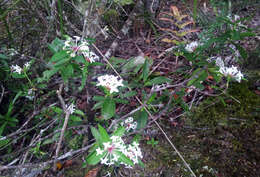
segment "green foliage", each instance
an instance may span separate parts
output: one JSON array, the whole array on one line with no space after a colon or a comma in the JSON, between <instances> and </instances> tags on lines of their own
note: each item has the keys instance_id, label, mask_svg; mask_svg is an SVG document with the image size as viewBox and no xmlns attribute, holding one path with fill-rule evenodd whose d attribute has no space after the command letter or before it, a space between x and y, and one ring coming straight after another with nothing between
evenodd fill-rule
<instances>
[{"instance_id":1,"label":"green foliage","mask_svg":"<svg viewBox=\"0 0 260 177\"><path fill-rule=\"evenodd\" d=\"M125 5L129 5L134 3L133 0L113 0L114 2L119 4L123 6Z\"/></svg>"},{"instance_id":2,"label":"green foliage","mask_svg":"<svg viewBox=\"0 0 260 177\"><path fill-rule=\"evenodd\" d=\"M0 114L0 125L1 123L0 132L0 136L4 134L4 131L7 126L7 128L11 127L15 127L19 121L18 120L14 114L13 116L13 111L15 104L15 103L20 96L21 96L22 92L18 92L14 98L13 99L11 103L9 104L7 112L3 115Z\"/></svg>"},{"instance_id":3,"label":"green foliage","mask_svg":"<svg viewBox=\"0 0 260 177\"><path fill-rule=\"evenodd\" d=\"M156 141L153 137L151 140L147 141L147 144L152 145L153 149L158 143L158 141Z\"/></svg>"}]
</instances>

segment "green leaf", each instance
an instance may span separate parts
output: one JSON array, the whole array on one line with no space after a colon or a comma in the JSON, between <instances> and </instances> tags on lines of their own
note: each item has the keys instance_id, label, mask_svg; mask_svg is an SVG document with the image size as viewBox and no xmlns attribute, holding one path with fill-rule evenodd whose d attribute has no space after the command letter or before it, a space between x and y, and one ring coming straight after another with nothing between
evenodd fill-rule
<instances>
[{"instance_id":1,"label":"green leaf","mask_svg":"<svg viewBox=\"0 0 260 177\"><path fill-rule=\"evenodd\" d=\"M102 106L104 102L102 101L101 101L97 103L93 106L92 110L98 109L102 108Z\"/></svg>"},{"instance_id":2,"label":"green leaf","mask_svg":"<svg viewBox=\"0 0 260 177\"><path fill-rule=\"evenodd\" d=\"M138 93L135 91L128 91L130 92L126 92L126 93L122 95L122 98L126 98L131 97L136 95Z\"/></svg>"},{"instance_id":3,"label":"green leaf","mask_svg":"<svg viewBox=\"0 0 260 177\"><path fill-rule=\"evenodd\" d=\"M101 141L104 142L110 141L109 135L108 134L106 130L99 124L98 123L98 127L101 137Z\"/></svg>"},{"instance_id":4,"label":"green leaf","mask_svg":"<svg viewBox=\"0 0 260 177\"><path fill-rule=\"evenodd\" d=\"M149 74L149 64L148 59L145 59L145 61L143 67L142 77L144 82L146 82L147 79Z\"/></svg>"},{"instance_id":5,"label":"green leaf","mask_svg":"<svg viewBox=\"0 0 260 177\"><path fill-rule=\"evenodd\" d=\"M45 145L53 143L55 140L56 139L51 138L49 139L45 139L47 140L43 141L42 145Z\"/></svg>"},{"instance_id":6,"label":"green leaf","mask_svg":"<svg viewBox=\"0 0 260 177\"><path fill-rule=\"evenodd\" d=\"M69 78L71 78L73 76L74 70L72 65L68 65L62 68L61 69L61 73L62 79L63 79L65 83L67 83Z\"/></svg>"},{"instance_id":7,"label":"green leaf","mask_svg":"<svg viewBox=\"0 0 260 177\"><path fill-rule=\"evenodd\" d=\"M113 99L116 103L127 104L129 103L127 100L118 98L113 98Z\"/></svg>"},{"instance_id":8,"label":"green leaf","mask_svg":"<svg viewBox=\"0 0 260 177\"><path fill-rule=\"evenodd\" d=\"M4 140L0 140L0 148L6 145L10 142L10 139L6 139ZM3 136L0 136L1 139Z\"/></svg>"},{"instance_id":9,"label":"green leaf","mask_svg":"<svg viewBox=\"0 0 260 177\"><path fill-rule=\"evenodd\" d=\"M142 169L143 168L145 167L143 162L139 159L138 160L138 163Z\"/></svg>"},{"instance_id":10,"label":"green leaf","mask_svg":"<svg viewBox=\"0 0 260 177\"><path fill-rule=\"evenodd\" d=\"M84 112L80 111L82 110L77 109L73 112L76 114L83 116L85 116Z\"/></svg>"},{"instance_id":11,"label":"green leaf","mask_svg":"<svg viewBox=\"0 0 260 177\"><path fill-rule=\"evenodd\" d=\"M122 68L122 73L128 73L133 69L137 67L138 69L139 70L145 62L146 59L142 56L138 56L136 57L135 57L129 60Z\"/></svg>"},{"instance_id":12,"label":"green leaf","mask_svg":"<svg viewBox=\"0 0 260 177\"><path fill-rule=\"evenodd\" d=\"M58 61L53 63L53 66L56 68L62 67L63 66L67 64L67 63L72 59L67 57L65 58L64 58Z\"/></svg>"},{"instance_id":13,"label":"green leaf","mask_svg":"<svg viewBox=\"0 0 260 177\"><path fill-rule=\"evenodd\" d=\"M83 120L79 117L74 115L70 115L70 120L77 122L81 121Z\"/></svg>"},{"instance_id":14,"label":"green leaf","mask_svg":"<svg viewBox=\"0 0 260 177\"><path fill-rule=\"evenodd\" d=\"M51 79L49 78L51 77L59 71L59 69L57 68L53 68L55 69L44 71L43 74L43 78L38 79L38 82L42 82L43 81Z\"/></svg>"},{"instance_id":15,"label":"green leaf","mask_svg":"<svg viewBox=\"0 0 260 177\"><path fill-rule=\"evenodd\" d=\"M94 96L93 99L95 101L104 101L106 98L103 96Z\"/></svg>"},{"instance_id":16,"label":"green leaf","mask_svg":"<svg viewBox=\"0 0 260 177\"><path fill-rule=\"evenodd\" d=\"M56 53L51 57L50 62L52 62L54 64L58 62L63 60L64 58L68 58L69 56L66 51L62 50L62 51Z\"/></svg>"},{"instance_id":17,"label":"green leaf","mask_svg":"<svg viewBox=\"0 0 260 177\"><path fill-rule=\"evenodd\" d=\"M8 59L8 57L6 55L0 54L0 59Z\"/></svg>"},{"instance_id":18,"label":"green leaf","mask_svg":"<svg viewBox=\"0 0 260 177\"><path fill-rule=\"evenodd\" d=\"M123 126L121 126L117 129L116 129L112 135L115 136L119 136L120 137L124 135L125 129Z\"/></svg>"},{"instance_id":19,"label":"green leaf","mask_svg":"<svg viewBox=\"0 0 260 177\"><path fill-rule=\"evenodd\" d=\"M130 159L121 152L119 151L114 151L115 154L119 156L119 161L123 162L128 165L133 166L134 164Z\"/></svg>"},{"instance_id":20,"label":"green leaf","mask_svg":"<svg viewBox=\"0 0 260 177\"><path fill-rule=\"evenodd\" d=\"M74 60L78 63L82 63L86 64L86 62L85 58L81 55L79 56L77 56L72 59Z\"/></svg>"},{"instance_id":21,"label":"green leaf","mask_svg":"<svg viewBox=\"0 0 260 177\"><path fill-rule=\"evenodd\" d=\"M95 165L100 162L101 159L104 158L107 152L105 150L103 154L99 155L98 156L96 151L94 151L88 155L86 159L87 163L91 165Z\"/></svg>"},{"instance_id":22,"label":"green leaf","mask_svg":"<svg viewBox=\"0 0 260 177\"><path fill-rule=\"evenodd\" d=\"M101 143L102 139L101 140L101 136L99 132L95 127L91 126L91 132L92 134L95 138L97 143Z\"/></svg>"},{"instance_id":23,"label":"green leaf","mask_svg":"<svg viewBox=\"0 0 260 177\"><path fill-rule=\"evenodd\" d=\"M80 91L85 87L87 78L88 71L88 67L86 66L85 65L82 71L82 76L81 85L79 89Z\"/></svg>"},{"instance_id":24,"label":"green leaf","mask_svg":"<svg viewBox=\"0 0 260 177\"><path fill-rule=\"evenodd\" d=\"M113 117L115 113L115 109L116 109L114 100L110 98L106 98L104 102L103 103L101 110L101 112L103 119L107 120L108 119L112 118Z\"/></svg>"},{"instance_id":25,"label":"green leaf","mask_svg":"<svg viewBox=\"0 0 260 177\"><path fill-rule=\"evenodd\" d=\"M234 43L234 44L238 50L243 59L247 59L248 57L248 55L245 49L239 45Z\"/></svg>"},{"instance_id":26,"label":"green leaf","mask_svg":"<svg viewBox=\"0 0 260 177\"><path fill-rule=\"evenodd\" d=\"M148 115L146 111L144 109L143 111L139 111L137 114L137 129L141 129L145 127L147 123L148 119Z\"/></svg>"},{"instance_id":27,"label":"green leaf","mask_svg":"<svg viewBox=\"0 0 260 177\"><path fill-rule=\"evenodd\" d=\"M53 52L51 53L56 53L60 50L61 50L64 44L63 41L58 38L56 38L56 39L52 41L52 43L48 45L48 48Z\"/></svg>"},{"instance_id":28,"label":"green leaf","mask_svg":"<svg viewBox=\"0 0 260 177\"><path fill-rule=\"evenodd\" d=\"M171 79L161 76L157 77L156 77L151 80L146 82L145 85L146 86L152 86L153 84L158 85L156 84L161 84L169 82L171 82Z\"/></svg>"},{"instance_id":29,"label":"green leaf","mask_svg":"<svg viewBox=\"0 0 260 177\"><path fill-rule=\"evenodd\" d=\"M50 108L55 112L59 114L63 113L63 110L61 108L54 106Z\"/></svg>"},{"instance_id":30,"label":"green leaf","mask_svg":"<svg viewBox=\"0 0 260 177\"><path fill-rule=\"evenodd\" d=\"M0 138L1 136L2 135L7 124L7 122L4 122L0 128Z\"/></svg>"}]
</instances>

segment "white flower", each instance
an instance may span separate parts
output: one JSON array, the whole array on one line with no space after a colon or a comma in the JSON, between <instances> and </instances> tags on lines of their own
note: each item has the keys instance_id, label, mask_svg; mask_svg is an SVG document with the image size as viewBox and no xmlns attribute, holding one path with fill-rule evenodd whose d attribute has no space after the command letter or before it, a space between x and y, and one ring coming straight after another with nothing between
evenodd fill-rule
<instances>
[{"instance_id":1,"label":"white flower","mask_svg":"<svg viewBox=\"0 0 260 177\"><path fill-rule=\"evenodd\" d=\"M17 72L15 73L21 74L22 70L22 68L20 66L16 65L14 66L13 64L11 67L12 72Z\"/></svg>"},{"instance_id":2,"label":"white flower","mask_svg":"<svg viewBox=\"0 0 260 177\"><path fill-rule=\"evenodd\" d=\"M24 68L29 68L30 66L30 62L26 62L24 65Z\"/></svg>"},{"instance_id":3,"label":"white flower","mask_svg":"<svg viewBox=\"0 0 260 177\"><path fill-rule=\"evenodd\" d=\"M75 111L75 105L72 103L68 108L67 106L67 111L71 114L73 114Z\"/></svg>"},{"instance_id":4,"label":"white flower","mask_svg":"<svg viewBox=\"0 0 260 177\"><path fill-rule=\"evenodd\" d=\"M103 151L100 147L96 149L97 155L99 155L103 154L104 150Z\"/></svg>"},{"instance_id":5,"label":"white flower","mask_svg":"<svg viewBox=\"0 0 260 177\"><path fill-rule=\"evenodd\" d=\"M124 81L117 76L111 75L105 75L103 76L98 77L98 82L97 86L102 86L106 88L111 92L109 93L118 92L118 87L120 86L124 86L122 82Z\"/></svg>"},{"instance_id":6,"label":"white flower","mask_svg":"<svg viewBox=\"0 0 260 177\"><path fill-rule=\"evenodd\" d=\"M221 68L224 67L224 63L221 57L217 57L216 62L215 64L219 67Z\"/></svg>"},{"instance_id":7,"label":"white flower","mask_svg":"<svg viewBox=\"0 0 260 177\"><path fill-rule=\"evenodd\" d=\"M142 156L141 151L137 142L133 142L132 144L128 145L125 144L121 137L117 136L111 136L110 139L112 141L103 143L104 149L101 149L100 147L96 149L97 153L97 155L102 154L106 151L107 151L106 155L101 160L101 164L109 165L109 166L114 164L117 163L123 164L127 166L130 166L122 162L121 163L119 156L116 154L119 152L123 153L126 156L132 160L134 164L138 163L138 159L143 157Z\"/></svg>"},{"instance_id":8,"label":"white flower","mask_svg":"<svg viewBox=\"0 0 260 177\"><path fill-rule=\"evenodd\" d=\"M35 94L33 90L34 89L29 89L27 93L27 96L24 96L30 100L33 100L35 96L33 95Z\"/></svg>"},{"instance_id":9,"label":"white flower","mask_svg":"<svg viewBox=\"0 0 260 177\"><path fill-rule=\"evenodd\" d=\"M126 131L130 131L132 128L133 130L137 128L137 122L135 121L133 121L133 117L128 117L126 120L120 123L121 126L125 127Z\"/></svg>"},{"instance_id":10,"label":"white flower","mask_svg":"<svg viewBox=\"0 0 260 177\"><path fill-rule=\"evenodd\" d=\"M108 165L108 159L106 158L102 158L101 160L101 164L105 164Z\"/></svg>"},{"instance_id":11,"label":"white flower","mask_svg":"<svg viewBox=\"0 0 260 177\"><path fill-rule=\"evenodd\" d=\"M235 79L236 81L241 82L241 79L244 77L242 73L240 73L242 72L238 70L237 67L236 67L232 65L232 67L221 67L219 70L220 73L227 77L228 76L229 76Z\"/></svg>"},{"instance_id":12,"label":"white flower","mask_svg":"<svg viewBox=\"0 0 260 177\"><path fill-rule=\"evenodd\" d=\"M185 50L191 53L192 52L198 47L199 43L196 41L192 42L191 43L186 45Z\"/></svg>"},{"instance_id":13,"label":"white flower","mask_svg":"<svg viewBox=\"0 0 260 177\"><path fill-rule=\"evenodd\" d=\"M89 50L88 42L83 39L82 39L78 36L72 36L75 38L73 39L69 37L64 43L63 50L68 50L68 54L69 52L71 57L75 57L77 55L83 55L87 61L92 62L90 63L94 62L100 58L93 52Z\"/></svg>"},{"instance_id":14,"label":"white flower","mask_svg":"<svg viewBox=\"0 0 260 177\"><path fill-rule=\"evenodd\" d=\"M99 58L95 53L91 52L82 52L83 56L84 54L85 59L89 60L90 63L97 61Z\"/></svg>"},{"instance_id":15,"label":"white flower","mask_svg":"<svg viewBox=\"0 0 260 177\"><path fill-rule=\"evenodd\" d=\"M109 142L105 142L104 144L103 142L104 149L107 150L111 145L111 143Z\"/></svg>"}]
</instances>

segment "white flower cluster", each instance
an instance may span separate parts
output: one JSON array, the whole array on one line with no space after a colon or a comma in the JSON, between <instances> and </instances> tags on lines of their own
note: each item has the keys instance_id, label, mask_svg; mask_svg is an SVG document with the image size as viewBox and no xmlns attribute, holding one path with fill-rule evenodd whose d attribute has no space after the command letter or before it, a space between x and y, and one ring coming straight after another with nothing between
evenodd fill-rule
<instances>
[{"instance_id":1,"label":"white flower cluster","mask_svg":"<svg viewBox=\"0 0 260 177\"><path fill-rule=\"evenodd\" d=\"M29 89L26 96L24 96L30 100L33 100L35 96L35 93L33 89Z\"/></svg>"},{"instance_id":2,"label":"white flower cluster","mask_svg":"<svg viewBox=\"0 0 260 177\"><path fill-rule=\"evenodd\" d=\"M124 86L122 82L124 81L117 76L111 75L104 75L102 76L101 76L97 78L98 80L97 86L102 86L106 88L111 92L109 93L118 92L118 87L120 86Z\"/></svg>"},{"instance_id":3,"label":"white flower cluster","mask_svg":"<svg viewBox=\"0 0 260 177\"><path fill-rule=\"evenodd\" d=\"M216 59L215 63L219 68L219 72L225 76L227 77L228 76L234 78L237 82L241 82L241 79L244 77L242 73L237 69L238 68L232 65L231 67L226 67L224 63L224 62L221 57L212 57L208 60Z\"/></svg>"},{"instance_id":4,"label":"white flower cluster","mask_svg":"<svg viewBox=\"0 0 260 177\"><path fill-rule=\"evenodd\" d=\"M236 67L232 65L232 67L221 67L219 71L220 73L227 77L228 76L232 77L233 78L238 82L241 82L241 79L244 77L242 73L240 73L242 72L238 70L237 67Z\"/></svg>"},{"instance_id":5,"label":"white flower cluster","mask_svg":"<svg viewBox=\"0 0 260 177\"><path fill-rule=\"evenodd\" d=\"M23 66L23 68L22 68L18 65L12 65L11 67L11 71L13 72L17 72L15 73L21 74L24 68L25 69L29 69L29 68L31 64L30 62L26 62Z\"/></svg>"},{"instance_id":6,"label":"white flower cluster","mask_svg":"<svg viewBox=\"0 0 260 177\"><path fill-rule=\"evenodd\" d=\"M132 128L133 130L137 128L137 122L135 121L133 121L133 117L128 117L126 120L120 123L121 126L125 127L126 131L130 131Z\"/></svg>"},{"instance_id":7,"label":"white flower cluster","mask_svg":"<svg viewBox=\"0 0 260 177\"><path fill-rule=\"evenodd\" d=\"M91 63L97 61L99 58L94 52L90 51L88 44L85 40L80 40L81 38L77 36L74 36L75 39L73 39L69 37L68 38L65 42L64 45L63 50L68 50L67 54L69 52L71 57L75 57L76 55L80 55L82 54L85 58L87 60Z\"/></svg>"},{"instance_id":8,"label":"white flower cluster","mask_svg":"<svg viewBox=\"0 0 260 177\"><path fill-rule=\"evenodd\" d=\"M240 20L240 16L238 15L234 15L233 17L230 15L228 15L227 18L234 23L235 23ZM247 27L247 26L242 24L241 21L238 23L238 26L243 27Z\"/></svg>"},{"instance_id":9,"label":"white flower cluster","mask_svg":"<svg viewBox=\"0 0 260 177\"><path fill-rule=\"evenodd\" d=\"M69 106L66 105L67 109L67 111L71 114L73 114L75 111L75 105L73 103Z\"/></svg>"},{"instance_id":10,"label":"white flower cluster","mask_svg":"<svg viewBox=\"0 0 260 177\"><path fill-rule=\"evenodd\" d=\"M191 43L186 45L185 50L191 53L195 51L194 50L199 46L199 43L196 41L195 41L191 42Z\"/></svg>"},{"instance_id":11,"label":"white flower cluster","mask_svg":"<svg viewBox=\"0 0 260 177\"><path fill-rule=\"evenodd\" d=\"M103 148L100 148L100 147L96 149L97 155L101 155L105 152L105 156L101 159L101 164L109 165L109 166L120 162L120 164L123 164L127 166L127 167L131 167L129 165L124 163L120 161L118 153L115 152L120 152L122 153L130 159L135 164L139 163L138 162L138 159L143 157L138 143L134 141L132 144L126 145L120 136L113 136L110 138L111 140L112 141L103 143Z\"/></svg>"}]
</instances>

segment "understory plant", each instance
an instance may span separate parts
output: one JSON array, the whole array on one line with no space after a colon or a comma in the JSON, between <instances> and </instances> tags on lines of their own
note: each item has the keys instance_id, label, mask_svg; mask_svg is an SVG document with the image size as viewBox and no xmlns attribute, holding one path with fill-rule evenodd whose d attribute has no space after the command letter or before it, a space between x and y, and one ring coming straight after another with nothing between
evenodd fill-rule
<instances>
[{"instance_id":1,"label":"understory plant","mask_svg":"<svg viewBox=\"0 0 260 177\"><path fill-rule=\"evenodd\" d=\"M51 52L50 57L45 59L46 64L41 75L35 78L33 71L34 60L21 63L15 63L7 60L4 54L0 55L2 65L0 70L15 82L21 81L20 87L11 90L15 93L5 110L0 113L0 146L1 150L10 145L13 140L7 136L9 127L18 127L20 121L27 127L26 121L31 119L19 120L19 113L14 111L17 102L21 101L30 102L31 109L36 105L40 107L46 102L55 100L57 94L62 107L58 106L56 102L49 105L45 108L39 109L38 116L33 116L35 122L43 122L44 127L37 129L38 124L31 129L38 133L30 143L29 153L39 159L49 155L46 151L47 147L56 142L69 141L69 148L77 148L84 144L81 137L74 142L71 138L81 136L86 132L74 131L74 127L88 125L84 130L93 135L88 137L88 145L94 141L85 160L84 165L95 165L99 163L114 167L122 166L130 168L137 164L143 167L142 159L144 155L141 145L142 139L137 137L148 127L160 117L179 110L188 114L198 92L221 97L221 94L227 94L226 90L233 81L240 82L246 81L246 76L238 65L247 59L247 52L240 43L256 34L252 30L243 25L244 19L237 16L216 16L216 23L200 33L195 29L186 29L190 24L194 24L192 20L182 21L189 16L182 15L176 6L170 6L171 13L162 13L168 17L161 17L162 21L170 22L178 27L177 31L167 28L162 30L178 37L174 38L162 38L163 42L177 45L171 54L183 59L187 64L186 70L180 72L183 78L180 83L174 84L175 78L161 72L156 72L153 59L143 55L126 59L112 57L108 59L92 45L96 41L88 38L67 35L54 39L48 46ZM192 41L185 41L183 37L191 33L199 34L199 39ZM134 2L129 0L119 1L114 0L115 4L126 5ZM155 148L158 142L153 138L146 143ZM81 95L85 94L87 98L81 104ZM55 83L52 87L54 91L47 90L51 83ZM65 84L66 92L60 93ZM195 96L191 102L187 99L191 96ZM63 138L60 129L64 130L64 140ZM41 98L47 92L47 99ZM60 154L58 150L56 160ZM75 97L76 92L80 98ZM84 107L89 109L83 111ZM56 143L61 146L61 143Z\"/></svg>"}]
</instances>

